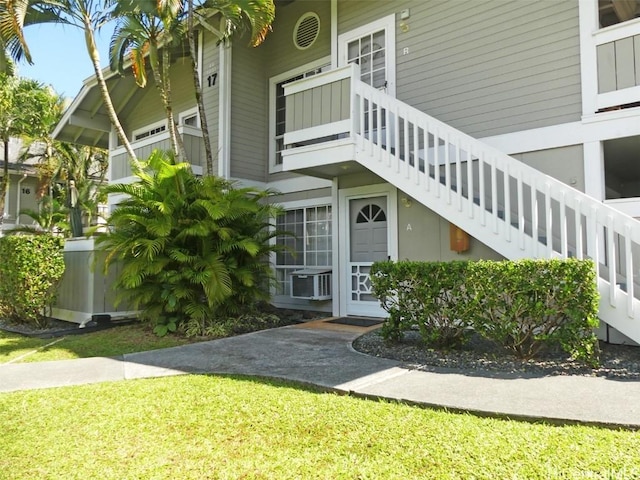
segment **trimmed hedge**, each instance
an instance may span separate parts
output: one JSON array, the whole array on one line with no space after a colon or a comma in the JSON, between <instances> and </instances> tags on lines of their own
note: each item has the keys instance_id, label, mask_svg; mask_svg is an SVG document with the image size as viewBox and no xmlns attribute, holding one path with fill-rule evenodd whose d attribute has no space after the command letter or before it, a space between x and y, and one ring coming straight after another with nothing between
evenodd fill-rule
<instances>
[{"instance_id":1,"label":"trimmed hedge","mask_svg":"<svg viewBox=\"0 0 640 480\"><path fill-rule=\"evenodd\" d=\"M45 311L53 305L56 295L56 289L65 269L63 254L64 239L47 234L37 235L13 235L0 237L0 292L0 314L11 321L21 323L29 323L40 328L46 324Z\"/></svg>"},{"instance_id":2,"label":"trimmed hedge","mask_svg":"<svg viewBox=\"0 0 640 480\"><path fill-rule=\"evenodd\" d=\"M375 263L372 270L372 281L375 294L381 302L383 307L389 314L389 319L384 323L382 333L385 338L397 341L402 337L402 332L417 325L425 342L430 345L446 347L464 344L469 338L473 304L469 301L465 283L469 262L419 262L403 261L398 263L388 262Z\"/></svg>"},{"instance_id":3,"label":"trimmed hedge","mask_svg":"<svg viewBox=\"0 0 640 480\"><path fill-rule=\"evenodd\" d=\"M484 261L464 262L378 262L372 266L372 280L374 292L389 315L382 332L385 339L399 340L404 332L417 326L426 344L438 346L455 346L464 343L473 331L524 358L532 358L547 346L559 346L575 358L590 364L598 364L598 344L593 330L598 324L598 293L593 262L589 260L559 260Z\"/></svg>"}]
</instances>

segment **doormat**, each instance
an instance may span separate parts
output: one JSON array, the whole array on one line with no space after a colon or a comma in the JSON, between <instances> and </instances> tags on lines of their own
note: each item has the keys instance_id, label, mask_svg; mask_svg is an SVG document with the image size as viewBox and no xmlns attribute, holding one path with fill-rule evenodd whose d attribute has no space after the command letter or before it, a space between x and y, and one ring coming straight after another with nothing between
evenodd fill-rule
<instances>
[{"instance_id":1,"label":"doormat","mask_svg":"<svg viewBox=\"0 0 640 480\"><path fill-rule=\"evenodd\" d=\"M384 320L366 318L356 317L342 317L335 319L326 321L326 323L332 323L344 325L364 327L370 327L382 324Z\"/></svg>"}]
</instances>

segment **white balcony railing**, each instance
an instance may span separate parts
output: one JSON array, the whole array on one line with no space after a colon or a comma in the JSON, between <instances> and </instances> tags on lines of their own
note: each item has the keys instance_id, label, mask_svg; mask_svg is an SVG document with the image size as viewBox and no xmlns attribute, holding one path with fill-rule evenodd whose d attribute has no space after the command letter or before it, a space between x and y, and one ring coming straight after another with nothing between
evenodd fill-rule
<instances>
[{"instance_id":1,"label":"white balcony railing","mask_svg":"<svg viewBox=\"0 0 640 480\"><path fill-rule=\"evenodd\" d=\"M179 133L182 137L187 157L193 169L196 174L202 174L205 160L204 147L202 140L202 135L200 129L190 126L182 125L178 127ZM143 160L149 157L152 151L157 150L171 150L170 140L168 132L163 132L132 143L132 146L139 160ZM110 181L120 180L131 176L132 174L128 156L124 147L118 147L110 152Z\"/></svg>"}]
</instances>

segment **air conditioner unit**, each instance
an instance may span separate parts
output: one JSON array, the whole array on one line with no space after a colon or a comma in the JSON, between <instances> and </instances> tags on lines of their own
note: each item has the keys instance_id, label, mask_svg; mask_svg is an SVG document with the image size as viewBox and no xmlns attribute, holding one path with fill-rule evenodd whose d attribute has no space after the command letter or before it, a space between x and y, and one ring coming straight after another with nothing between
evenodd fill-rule
<instances>
[{"instance_id":1,"label":"air conditioner unit","mask_svg":"<svg viewBox=\"0 0 640 480\"><path fill-rule=\"evenodd\" d=\"M331 280L332 274L331 269L311 269L298 270L291 273L291 298L314 300L328 300L332 298L332 293Z\"/></svg>"}]
</instances>

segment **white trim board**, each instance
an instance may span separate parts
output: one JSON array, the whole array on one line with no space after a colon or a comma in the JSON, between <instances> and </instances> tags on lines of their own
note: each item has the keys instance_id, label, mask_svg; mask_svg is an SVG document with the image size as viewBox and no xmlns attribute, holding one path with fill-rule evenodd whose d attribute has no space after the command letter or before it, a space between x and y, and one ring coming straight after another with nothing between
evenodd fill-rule
<instances>
[{"instance_id":1,"label":"white trim board","mask_svg":"<svg viewBox=\"0 0 640 480\"><path fill-rule=\"evenodd\" d=\"M629 109L603 113L584 117L582 121L556 125L481 138L477 139L508 154L520 153L543 150L587 143L595 141L601 141L640 135L640 108Z\"/></svg>"}]
</instances>

